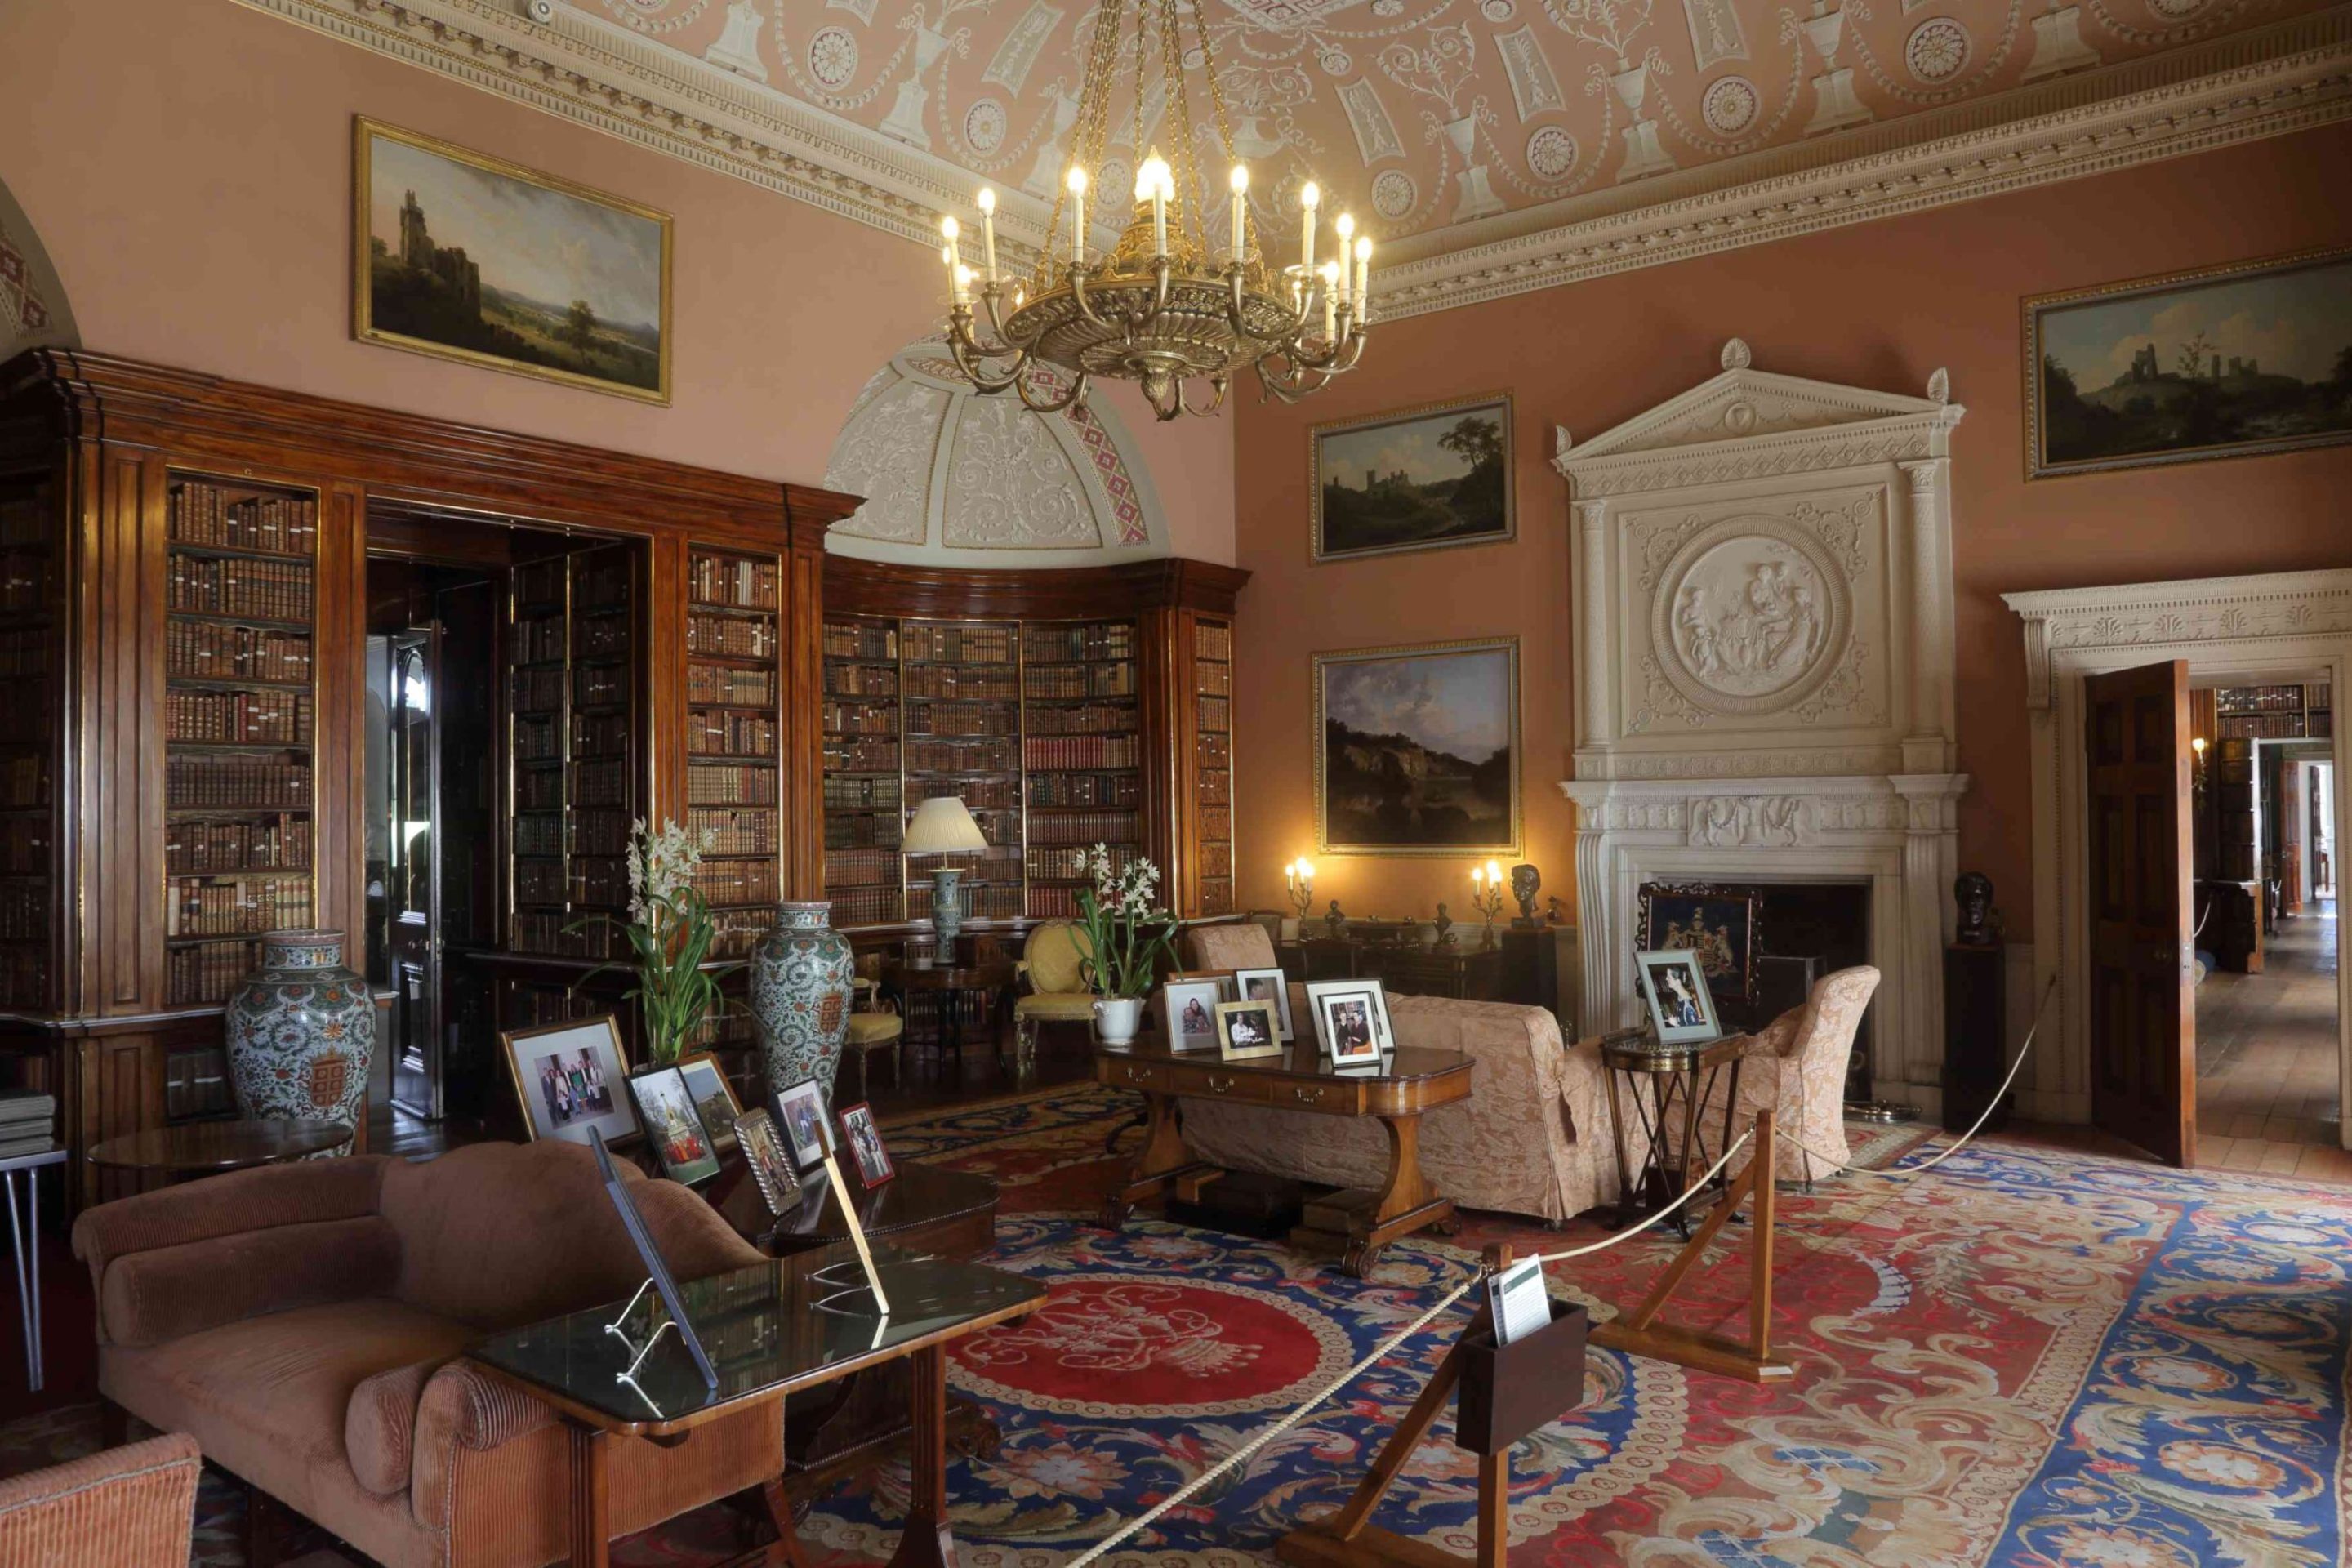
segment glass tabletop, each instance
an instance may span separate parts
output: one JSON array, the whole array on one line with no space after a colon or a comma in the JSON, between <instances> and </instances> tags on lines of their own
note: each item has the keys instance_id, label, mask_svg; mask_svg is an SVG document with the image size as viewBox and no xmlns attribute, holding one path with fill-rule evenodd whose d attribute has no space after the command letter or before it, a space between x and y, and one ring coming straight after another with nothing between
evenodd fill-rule
<instances>
[{"instance_id":1,"label":"glass tabletop","mask_svg":"<svg viewBox=\"0 0 2352 1568\"><path fill-rule=\"evenodd\" d=\"M1174 1050L1160 1037L1145 1037L1127 1047L1097 1046L1097 1056L1107 1060L1133 1059L1195 1064L1223 1071L1271 1073L1291 1078L1344 1079L1411 1079L1433 1078L1470 1068L1470 1058L1464 1053L1423 1047L1400 1047L1383 1051L1377 1061L1335 1066L1310 1037L1301 1038L1278 1054L1227 1060L1215 1049Z\"/></svg>"},{"instance_id":2,"label":"glass tabletop","mask_svg":"<svg viewBox=\"0 0 2352 1568\"><path fill-rule=\"evenodd\" d=\"M877 1261L891 1311L882 1317L856 1262L806 1275L777 1260L681 1285L686 1310L718 1373L719 1386L709 1389L677 1335L663 1331L631 1378L630 1363L667 1320L656 1292L646 1290L623 1318L624 1302L616 1301L488 1337L468 1350L469 1357L625 1428L673 1426L746 1397L802 1388L838 1376L866 1361L1022 1314L1045 1300L1045 1287L1005 1271L877 1249Z\"/></svg>"}]
</instances>

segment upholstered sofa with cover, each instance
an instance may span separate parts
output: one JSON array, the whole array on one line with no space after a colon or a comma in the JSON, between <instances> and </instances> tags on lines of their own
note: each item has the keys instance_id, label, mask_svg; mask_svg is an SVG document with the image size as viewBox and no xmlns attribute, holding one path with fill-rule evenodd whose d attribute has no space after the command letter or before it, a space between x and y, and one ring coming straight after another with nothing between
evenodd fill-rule
<instances>
[{"instance_id":1,"label":"upholstered sofa with cover","mask_svg":"<svg viewBox=\"0 0 2352 1568\"><path fill-rule=\"evenodd\" d=\"M457 1359L477 1336L629 1295L643 1269L583 1146L546 1142L469 1146L424 1164L376 1156L311 1162L231 1174L96 1205L79 1216L73 1246L91 1269L98 1304L100 1394L155 1426L194 1436L207 1458L392 1568L453 1563L535 1568L569 1552L570 1437L552 1409ZM782 1464L781 1415L769 1404L696 1427L673 1448L626 1436L611 1440L610 1518L616 1537L778 1477ZM677 1277L688 1279L762 1261L698 1196L673 1183L638 1179L635 1200Z\"/></svg>"},{"instance_id":2,"label":"upholstered sofa with cover","mask_svg":"<svg viewBox=\"0 0 2352 1568\"><path fill-rule=\"evenodd\" d=\"M0 1481L0 1568L185 1568L189 1562L194 1500L202 1463L197 1443L185 1434L168 1434Z\"/></svg>"}]
</instances>

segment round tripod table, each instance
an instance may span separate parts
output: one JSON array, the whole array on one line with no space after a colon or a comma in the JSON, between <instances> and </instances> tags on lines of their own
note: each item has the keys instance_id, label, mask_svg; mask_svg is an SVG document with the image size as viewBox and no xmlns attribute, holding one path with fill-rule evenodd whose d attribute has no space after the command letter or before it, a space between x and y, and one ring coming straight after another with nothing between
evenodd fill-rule
<instances>
[{"instance_id":1,"label":"round tripod table","mask_svg":"<svg viewBox=\"0 0 2352 1568\"><path fill-rule=\"evenodd\" d=\"M172 1181L291 1161L341 1147L352 1142L353 1130L336 1121L307 1120L200 1121L154 1128L107 1140L89 1148L86 1157L93 1165L118 1170L161 1173Z\"/></svg>"},{"instance_id":2,"label":"round tripod table","mask_svg":"<svg viewBox=\"0 0 2352 1568\"><path fill-rule=\"evenodd\" d=\"M1699 1118L1723 1069L1730 1069L1720 1148L1730 1147L1742 1060L1749 1037L1744 1034L1673 1045L1661 1045L1644 1032L1601 1037L1599 1047L1608 1091L1621 1194L1617 1216L1620 1226L1638 1222L1680 1196L1688 1185ZM1646 1145L1639 1173L1634 1173L1628 1154L1625 1100L1629 1100ZM1685 1240L1690 1235L1688 1205L1675 1211L1675 1223ZM1672 1112L1680 1107L1683 1123L1679 1140L1671 1139ZM1719 1173L1713 1184L1718 1192L1728 1189L1728 1181Z\"/></svg>"},{"instance_id":3,"label":"round tripod table","mask_svg":"<svg viewBox=\"0 0 2352 1568\"><path fill-rule=\"evenodd\" d=\"M1003 994L1013 990L1015 979L1014 964L1009 958L985 957L968 963L944 963L897 961L886 964L881 978L884 988L908 1000L919 993L931 995L939 1021L939 1047L953 1052L960 1067L963 1042L961 995L971 993ZM1002 1066L1003 1017L998 1018L996 1053Z\"/></svg>"}]
</instances>

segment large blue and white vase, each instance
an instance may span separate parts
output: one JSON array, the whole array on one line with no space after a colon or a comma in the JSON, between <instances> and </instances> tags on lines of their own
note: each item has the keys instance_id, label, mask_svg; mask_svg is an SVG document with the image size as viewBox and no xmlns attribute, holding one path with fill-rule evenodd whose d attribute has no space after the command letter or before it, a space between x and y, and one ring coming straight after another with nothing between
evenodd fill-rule
<instances>
[{"instance_id":1,"label":"large blue and white vase","mask_svg":"<svg viewBox=\"0 0 2352 1568\"><path fill-rule=\"evenodd\" d=\"M849 941L829 926L830 901L784 901L778 905L774 925L751 957L751 1006L772 1100L779 1100L784 1089L814 1079L830 1100L848 1025L856 972Z\"/></svg>"},{"instance_id":2,"label":"large blue and white vase","mask_svg":"<svg viewBox=\"0 0 2352 1568\"><path fill-rule=\"evenodd\" d=\"M227 1058L239 1112L247 1120L327 1120L355 1130L366 1092L377 1024L373 1003L363 978L343 964L342 932L294 930L264 934L260 966L245 979L229 999L226 1019Z\"/></svg>"}]
</instances>

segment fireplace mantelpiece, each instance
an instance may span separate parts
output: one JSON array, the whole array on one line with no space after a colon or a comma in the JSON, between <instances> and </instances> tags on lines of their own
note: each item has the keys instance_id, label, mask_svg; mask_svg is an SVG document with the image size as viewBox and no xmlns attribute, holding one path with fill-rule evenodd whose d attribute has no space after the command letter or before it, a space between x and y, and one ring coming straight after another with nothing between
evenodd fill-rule
<instances>
[{"instance_id":1,"label":"fireplace mantelpiece","mask_svg":"<svg viewBox=\"0 0 2352 1568\"><path fill-rule=\"evenodd\" d=\"M1631 1022L1637 889L1644 879L1868 882L1873 962L1883 971L1872 1067L1874 1093L1937 1107L1943 1054L1941 953L1949 928L1958 797L1968 784L1955 762L1948 441L1962 415L1938 370L1923 399L1756 372L1745 343L1727 343L1720 374L1578 447L1560 431L1554 466L1570 483L1575 521L1576 776L1559 786L1578 808L1577 870L1585 974L1580 1025L1587 1034Z\"/></svg>"}]
</instances>

